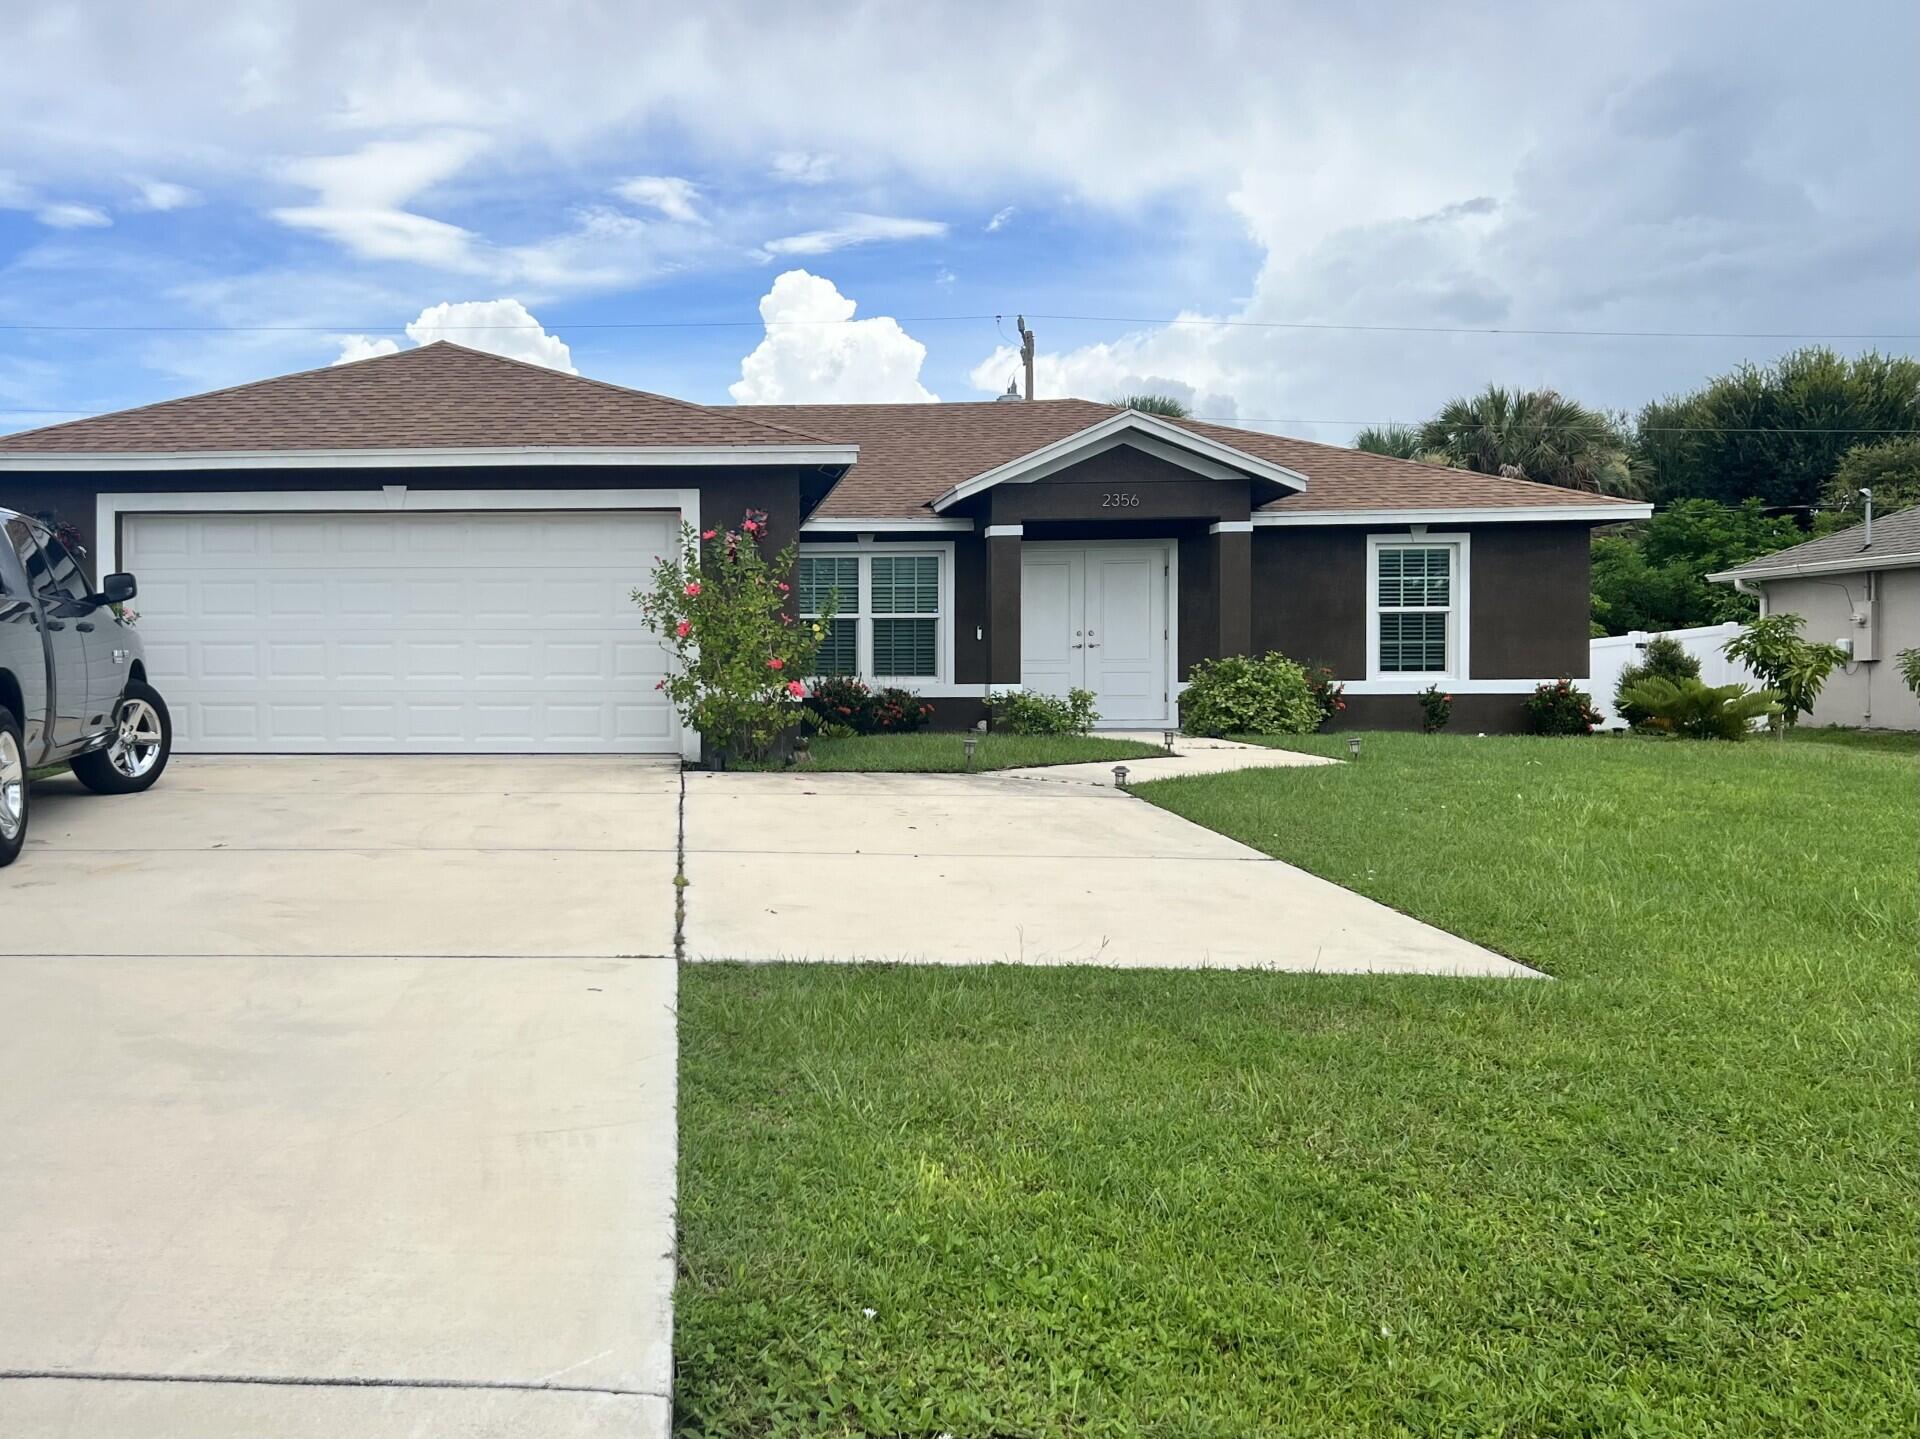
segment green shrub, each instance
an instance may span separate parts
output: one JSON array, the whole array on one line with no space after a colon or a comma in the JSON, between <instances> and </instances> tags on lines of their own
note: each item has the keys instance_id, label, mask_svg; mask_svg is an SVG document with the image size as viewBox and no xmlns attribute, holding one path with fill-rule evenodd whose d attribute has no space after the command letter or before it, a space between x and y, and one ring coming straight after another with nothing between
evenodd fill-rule
<instances>
[{"instance_id":1,"label":"green shrub","mask_svg":"<svg viewBox=\"0 0 1920 1439\"><path fill-rule=\"evenodd\" d=\"M1328 713L1315 693L1305 668L1277 652L1258 657L1234 656L1194 663L1179 706L1183 730L1195 736L1217 736L1235 733L1276 734L1304 734L1316 730Z\"/></svg>"},{"instance_id":2,"label":"green shrub","mask_svg":"<svg viewBox=\"0 0 1920 1439\"><path fill-rule=\"evenodd\" d=\"M1654 635L1648 639L1638 660L1627 665L1621 671L1616 685L1614 708L1617 716L1630 725L1640 725L1648 718L1647 713L1624 699L1625 692L1648 678L1659 677L1677 682L1687 679L1700 679L1701 663L1678 641L1666 635Z\"/></svg>"},{"instance_id":3,"label":"green shrub","mask_svg":"<svg viewBox=\"0 0 1920 1439\"><path fill-rule=\"evenodd\" d=\"M868 714L872 733L911 733L926 728L935 708L904 687L887 687L872 695Z\"/></svg>"},{"instance_id":4,"label":"green shrub","mask_svg":"<svg viewBox=\"0 0 1920 1439\"><path fill-rule=\"evenodd\" d=\"M1423 712L1423 730L1428 733L1435 733L1445 728L1450 720L1453 698L1451 694L1442 692L1437 685L1431 685L1416 696Z\"/></svg>"},{"instance_id":5,"label":"green shrub","mask_svg":"<svg viewBox=\"0 0 1920 1439\"><path fill-rule=\"evenodd\" d=\"M1741 684L1709 686L1694 677L1677 681L1655 676L1634 687L1627 696L1648 715L1644 728L1685 738L1739 740L1747 738L1752 720L1779 714L1781 707L1774 692L1764 690L1754 691Z\"/></svg>"},{"instance_id":6,"label":"green shrub","mask_svg":"<svg viewBox=\"0 0 1920 1439\"><path fill-rule=\"evenodd\" d=\"M1066 699L1024 690L990 692L987 701L993 727L1008 733L1024 735L1087 734L1099 717L1094 707L1095 695L1086 689L1071 689Z\"/></svg>"},{"instance_id":7,"label":"green shrub","mask_svg":"<svg viewBox=\"0 0 1920 1439\"><path fill-rule=\"evenodd\" d=\"M1595 708L1590 695L1564 679L1538 685L1526 703L1528 731L1537 735L1589 735L1604 716Z\"/></svg>"},{"instance_id":8,"label":"green shrub","mask_svg":"<svg viewBox=\"0 0 1920 1439\"><path fill-rule=\"evenodd\" d=\"M1810 711L1830 672L1846 660L1846 652L1833 643L1807 641L1799 635L1805 621L1798 614L1782 613L1759 618L1745 625L1741 633L1725 645L1726 655L1747 665L1776 695L1787 726L1795 725L1800 714Z\"/></svg>"}]
</instances>

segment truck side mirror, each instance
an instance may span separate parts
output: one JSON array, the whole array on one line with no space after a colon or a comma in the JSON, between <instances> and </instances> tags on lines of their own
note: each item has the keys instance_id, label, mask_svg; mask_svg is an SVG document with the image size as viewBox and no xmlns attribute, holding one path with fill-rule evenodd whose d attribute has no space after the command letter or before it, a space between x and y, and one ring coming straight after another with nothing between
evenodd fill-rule
<instances>
[{"instance_id":1,"label":"truck side mirror","mask_svg":"<svg viewBox=\"0 0 1920 1439\"><path fill-rule=\"evenodd\" d=\"M135 578L131 573L119 572L104 577L100 594L95 597L96 603L117 604L124 603L134 598L137 592L137 584Z\"/></svg>"}]
</instances>

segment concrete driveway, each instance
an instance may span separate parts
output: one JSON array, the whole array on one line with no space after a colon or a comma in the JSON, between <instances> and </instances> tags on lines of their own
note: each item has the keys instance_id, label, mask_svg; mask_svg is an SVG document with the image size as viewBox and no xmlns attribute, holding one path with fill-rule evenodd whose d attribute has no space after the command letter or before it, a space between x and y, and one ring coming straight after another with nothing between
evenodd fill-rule
<instances>
[{"instance_id":1,"label":"concrete driveway","mask_svg":"<svg viewBox=\"0 0 1920 1439\"><path fill-rule=\"evenodd\" d=\"M1089 963L1125 967L1230 968L1537 978L1536 971L1201 827L1066 767L1001 775L691 774L687 777L685 957L695 960L883 960L944 963Z\"/></svg>"},{"instance_id":2,"label":"concrete driveway","mask_svg":"<svg viewBox=\"0 0 1920 1439\"><path fill-rule=\"evenodd\" d=\"M106 1436L581 1436L665 1434L668 1422L674 1125L674 889L679 773L625 759L181 759L148 795L100 799L61 779L37 787L31 847L0 881L0 1435Z\"/></svg>"}]
</instances>

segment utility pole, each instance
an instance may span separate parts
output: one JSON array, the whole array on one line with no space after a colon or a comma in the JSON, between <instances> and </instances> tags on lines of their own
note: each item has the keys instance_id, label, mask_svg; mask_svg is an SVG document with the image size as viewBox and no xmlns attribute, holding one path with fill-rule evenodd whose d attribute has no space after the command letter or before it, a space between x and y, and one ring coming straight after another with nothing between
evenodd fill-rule
<instances>
[{"instance_id":1,"label":"utility pole","mask_svg":"<svg viewBox=\"0 0 1920 1439\"><path fill-rule=\"evenodd\" d=\"M1017 325L1021 338L1021 356L1024 368L1026 400L1032 401L1034 396L1035 336L1026 326L1023 314L1017 317Z\"/></svg>"}]
</instances>

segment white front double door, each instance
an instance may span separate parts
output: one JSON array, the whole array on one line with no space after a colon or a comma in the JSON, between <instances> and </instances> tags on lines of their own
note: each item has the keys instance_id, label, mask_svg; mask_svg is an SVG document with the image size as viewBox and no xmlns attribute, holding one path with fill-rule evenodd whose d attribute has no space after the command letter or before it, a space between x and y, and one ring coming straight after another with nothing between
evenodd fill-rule
<instances>
[{"instance_id":1,"label":"white front double door","mask_svg":"<svg viewBox=\"0 0 1920 1439\"><path fill-rule=\"evenodd\" d=\"M1022 683L1028 689L1062 697L1073 687L1093 691L1102 726L1163 725L1172 716L1169 656L1169 551L1163 543L1099 546L1030 542L1022 547Z\"/></svg>"}]
</instances>

